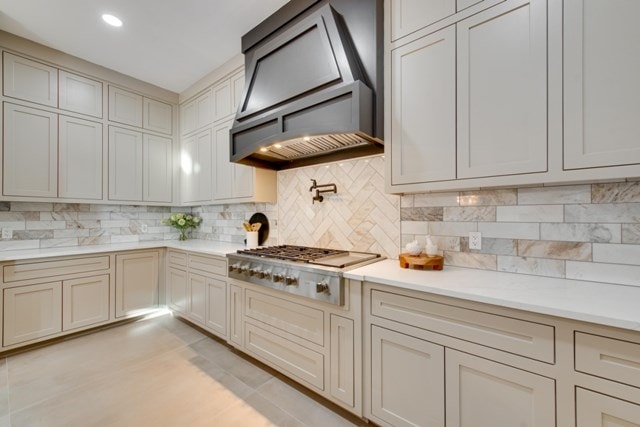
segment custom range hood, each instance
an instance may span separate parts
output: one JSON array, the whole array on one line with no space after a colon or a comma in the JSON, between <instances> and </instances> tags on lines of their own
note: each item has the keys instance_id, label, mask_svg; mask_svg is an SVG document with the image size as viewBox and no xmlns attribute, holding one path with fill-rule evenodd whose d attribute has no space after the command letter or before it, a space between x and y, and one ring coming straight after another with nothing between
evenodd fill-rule
<instances>
[{"instance_id":1,"label":"custom range hood","mask_svg":"<svg viewBox=\"0 0 640 427\"><path fill-rule=\"evenodd\" d=\"M245 55L245 88L230 135L230 157L232 162L278 170L374 154L383 153L383 127L382 0L292 0L242 38L242 50Z\"/></svg>"}]
</instances>

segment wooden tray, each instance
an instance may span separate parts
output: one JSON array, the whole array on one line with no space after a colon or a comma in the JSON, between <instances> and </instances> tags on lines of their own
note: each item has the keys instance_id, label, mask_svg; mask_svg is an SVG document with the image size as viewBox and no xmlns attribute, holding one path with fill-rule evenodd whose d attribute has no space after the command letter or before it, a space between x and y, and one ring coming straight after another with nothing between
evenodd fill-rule
<instances>
[{"instance_id":1,"label":"wooden tray","mask_svg":"<svg viewBox=\"0 0 640 427\"><path fill-rule=\"evenodd\" d=\"M414 255L416 256L407 253L403 253L399 255L399 259L400 267L404 268L425 269L425 267L430 267L434 270L442 270L444 265L444 258L441 256L428 257L426 254Z\"/></svg>"}]
</instances>

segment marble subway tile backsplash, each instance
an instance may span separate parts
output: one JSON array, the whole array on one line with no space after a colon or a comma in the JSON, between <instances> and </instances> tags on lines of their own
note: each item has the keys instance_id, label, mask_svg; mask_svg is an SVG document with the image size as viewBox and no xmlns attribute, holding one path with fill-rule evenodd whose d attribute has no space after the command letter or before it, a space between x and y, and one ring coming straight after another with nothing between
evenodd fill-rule
<instances>
[{"instance_id":1,"label":"marble subway tile backsplash","mask_svg":"<svg viewBox=\"0 0 640 427\"><path fill-rule=\"evenodd\" d=\"M416 239L423 244L428 233L445 257L445 265L563 278L605 282L640 287L640 181L628 182L470 191L453 193L404 195L401 201L401 245ZM468 246L468 231L482 232L482 250L471 250ZM442 220L436 214L442 208Z\"/></svg>"},{"instance_id":2,"label":"marble subway tile backsplash","mask_svg":"<svg viewBox=\"0 0 640 427\"><path fill-rule=\"evenodd\" d=\"M183 212L186 208L178 208L147 206L110 205L16 202L0 202L0 228L12 230L12 239L0 239L0 250L11 250L77 246L170 239L177 239L178 235L173 229L161 223L162 219L167 218L172 211ZM143 225L146 225L147 231L143 233Z\"/></svg>"},{"instance_id":3,"label":"marble subway tile backsplash","mask_svg":"<svg viewBox=\"0 0 640 427\"><path fill-rule=\"evenodd\" d=\"M202 206L192 208L191 212L203 218L202 225L192 232L192 237L204 240L210 240L241 244L245 244L245 234L242 224L245 221L249 221L252 215L258 212L264 213L269 222L269 235L267 241L262 244L267 245L274 245L278 244L278 234L277 205L265 203L245 203L241 204L233 204Z\"/></svg>"}]
</instances>

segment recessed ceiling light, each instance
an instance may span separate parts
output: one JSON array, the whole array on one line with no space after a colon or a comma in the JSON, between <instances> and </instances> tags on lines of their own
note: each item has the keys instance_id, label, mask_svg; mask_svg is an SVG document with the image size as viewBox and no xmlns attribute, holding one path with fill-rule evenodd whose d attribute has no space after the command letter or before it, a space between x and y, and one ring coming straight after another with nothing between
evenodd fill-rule
<instances>
[{"instance_id":1,"label":"recessed ceiling light","mask_svg":"<svg viewBox=\"0 0 640 427\"><path fill-rule=\"evenodd\" d=\"M108 24L115 27L121 27L123 23L122 22L119 18L110 14L102 14L102 19Z\"/></svg>"}]
</instances>

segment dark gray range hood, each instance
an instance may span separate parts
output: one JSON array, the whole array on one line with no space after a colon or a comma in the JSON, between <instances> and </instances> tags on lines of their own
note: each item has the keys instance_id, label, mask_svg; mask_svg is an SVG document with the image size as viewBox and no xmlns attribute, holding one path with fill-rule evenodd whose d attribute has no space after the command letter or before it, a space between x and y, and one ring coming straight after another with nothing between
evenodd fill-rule
<instances>
[{"instance_id":1,"label":"dark gray range hood","mask_svg":"<svg viewBox=\"0 0 640 427\"><path fill-rule=\"evenodd\" d=\"M230 135L231 161L254 166L278 170L374 154L383 153L382 0L295 0L288 3L242 38L242 50L245 55L245 88Z\"/></svg>"}]
</instances>

